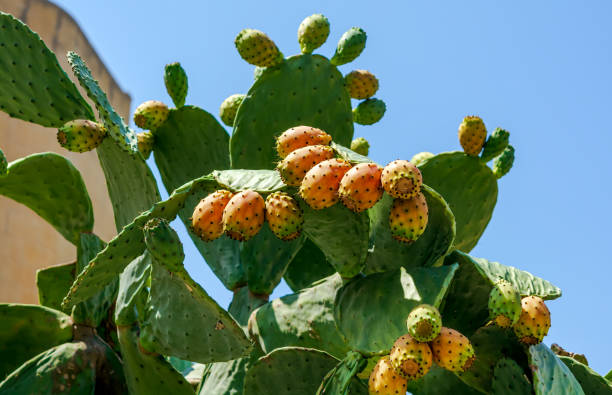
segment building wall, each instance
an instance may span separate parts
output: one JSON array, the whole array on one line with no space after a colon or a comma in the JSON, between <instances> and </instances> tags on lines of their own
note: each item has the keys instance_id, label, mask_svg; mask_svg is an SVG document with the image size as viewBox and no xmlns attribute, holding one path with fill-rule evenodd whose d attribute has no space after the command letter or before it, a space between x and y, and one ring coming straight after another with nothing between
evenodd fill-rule
<instances>
[{"instance_id":1,"label":"building wall","mask_svg":"<svg viewBox=\"0 0 612 395\"><path fill-rule=\"evenodd\" d=\"M35 280L36 269L73 261L76 257L76 248L66 240L46 222L29 209L0 195L0 302L37 303L38 298ZM62 67L77 85L65 56L71 50L82 56L119 114L125 118L129 116L130 96L119 87L75 21L63 10L46 0L0 0L0 11L14 15L39 34L49 48L55 52ZM9 162L34 153L52 151L67 157L81 172L90 195L94 209L95 221L94 232L107 242L116 234L112 209L102 170L95 152L79 154L67 151L58 144L56 138L57 129L47 128L9 117L0 111L0 147L4 152ZM85 93L79 86L82 96L87 98Z\"/></svg>"}]
</instances>

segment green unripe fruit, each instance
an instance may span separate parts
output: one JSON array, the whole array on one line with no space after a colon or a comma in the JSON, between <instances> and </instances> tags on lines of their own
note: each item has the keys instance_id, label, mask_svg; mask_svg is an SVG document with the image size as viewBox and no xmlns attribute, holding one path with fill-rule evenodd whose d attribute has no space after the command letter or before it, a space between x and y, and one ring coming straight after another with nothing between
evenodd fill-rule
<instances>
[{"instance_id":1,"label":"green unripe fruit","mask_svg":"<svg viewBox=\"0 0 612 395\"><path fill-rule=\"evenodd\" d=\"M148 251L157 261L163 264L169 269L174 271L182 267L184 258L182 244L175 230L171 228L167 220L160 218L153 218L146 223L143 230L145 238L145 243Z\"/></svg>"},{"instance_id":2,"label":"green unripe fruit","mask_svg":"<svg viewBox=\"0 0 612 395\"><path fill-rule=\"evenodd\" d=\"M354 70L345 76L345 86L351 98L358 99L366 99L372 97L377 91L379 87L378 79L370 72L366 70Z\"/></svg>"},{"instance_id":3,"label":"green unripe fruit","mask_svg":"<svg viewBox=\"0 0 612 395\"><path fill-rule=\"evenodd\" d=\"M500 128L496 128L487 139L484 145L483 150L481 155L481 159L486 162L501 154L508 145L509 139L509 133L505 130Z\"/></svg>"},{"instance_id":4,"label":"green unripe fruit","mask_svg":"<svg viewBox=\"0 0 612 395\"><path fill-rule=\"evenodd\" d=\"M302 53L311 53L325 43L326 40L330 32L330 25L328 20L323 14L314 14L304 19L301 23L298 29L298 40Z\"/></svg>"},{"instance_id":5,"label":"green unripe fruit","mask_svg":"<svg viewBox=\"0 0 612 395\"><path fill-rule=\"evenodd\" d=\"M365 138L361 137L354 139L351 143L350 149L359 154L365 156L367 156L369 153L370 144L369 143Z\"/></svg>"},{"instance_id":6,"label":"green unripe fruit","mask_svg":"<svg viewBox=\"0 0 612 395\"><path fill-rule=\"evenodd\" d=\"M91 151L101 144L107 133L105 127L98 123L87 120L74 120L66 123L58 130L57 139L60 145L66 149L73 152L82 152Z\"/></svg>"},{"instance_id":7,"label":"green unripe fruit","mask_svg":"<svg viewBox=\"0 0 612 395\"><path fill-rule=\"evenodd\" d=\"M169 114L169 109L165 104L159 101L150 100L141 104L136 108L133 119L137 126L143 129L154 130L160 127L166 120Z\"/></svg>"},{"instance_id":8,"label":"green unripe fruit","mask_svg":"<svg viewBox=\"0 0 612 395\"><path fill-rule=\"evenodd\" d=\"M363 101L352 111L353 117L353 121L358 124L363 125L370 125L375 123L379 121L383 116L386 110L386 105L382 100L378 99L368 99Z\"/></svg>"},{"instance_id":9,"label":"green unripe fruit","mask_svg":"<svg viewBox=\"0 0 612 395\"><path fill-rule=\"evenodd\" d=\"M339 41L334 55L330 61L333 65L339 66L350 62L357 58L365 48L367 36L363 29L357 27L353 27L342 35Z\"/></svg>"},{"instance_id":10,"label":"green unripe fruit","mask_svg":"<svg viewBox=\"0 0 612 395\"><path fill-rule=\"evenodd\" d=\"M415 339L420 342L429 342L436 338L439 334L442 327L442 318L438 310L433 306L424 304L416 307L410 312L406 322L409 334Z\"/></svg>"},{"instance_id":11,"label":"green unripe fruit","mask_svg":"<svg viewBox=\"0 0 612 395\"><path fill-rule=\"evenodd\" d=\"M513 326L519 319L521 312L521 299L518 292L511 283L503 279L499 279L495 284L489 295L488 307L489 309L490 317L499 327L506 328Z\"/></svg>"},{"instance_id":12,"label":"green unripe fruit","mask_svg":"<svg viewBox=\"0 0 612 395\"><path fill-rule=\"evenodd\" d=\"M0 150L0 176L4 176L8 174L8 162L2 150Z\"/></svg>"},{"instance_id":13,"label":"green unripe fruit","mask_svg":"<svg viewBox=\"0 0 612 395\"><path fill-rule=\"evenodd\" d=\"M501 155L496 158L493 163L493 173L498 179L502 177L510 171L513 165L515 157L515 150L513 146L509 145L504 149Z\"/></svg>"},{"instance_id":14,"label":"green unripe fruit","mask_svg":"<svg viewBox=\"0 0 612 395\"><path fill-rule=\"evenodd\" d=\"M165 66L164 80L167 91L176 107L178 108L184 106L188 88L188 81L186 73L179 63L175 62Z\"/></svg>"},{"instance_id":15,"label":"green unripe fruit","mask_svg":"<svg viewBox=\"0 0 612 395\"><path fill-rule=\"evenodd\" d=\"M239 106L247 95L241 94L234 94L225 99L222 103L220 107L219 113L220 117L224 124L228 126L233 127L234 122Z\"/></svg>"},{"instance_id":16,"label":"green unripe fruit","mask_svg":"<svg viewBox=\"0 0 612 395\"><path fill-rule=\"evenodd\" d=\"M410 161L412 163L416 166L418 166L434 156L434 154L430 152L421 152L416 154L415 154Z\"/></svg>"},{"instance_id":17,"label":"green unripe fruit","mask_svg":"<svg viewBox=\"0 0 612 395\"><path fill-rule=\"evenodd\" d=\"M262 67L269 67L280 63L283 59L282 55L274 42L263 32L253 29L244 29L235 37L235 45L241 57L246 61L251 64Z\"/></svg>"},{"instance_id":18,"label":"green unripe fruit","mask_svg":"<svg viewBox=\"0 0 612 395\"><path fill-rule=\"evenodd\" d=\"M150 132L137 133L137 137L138 149L144 158L148 159L153 149L154 141L154 135Z\"/></svg>"}]
</instances>

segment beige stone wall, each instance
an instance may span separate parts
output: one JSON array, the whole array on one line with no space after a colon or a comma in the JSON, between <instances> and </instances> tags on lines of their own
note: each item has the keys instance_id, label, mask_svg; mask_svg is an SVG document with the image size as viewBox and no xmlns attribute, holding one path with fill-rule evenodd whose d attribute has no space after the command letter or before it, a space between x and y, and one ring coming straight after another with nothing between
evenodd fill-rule
<instances>
[{"instance_id":1,"label":"beige stone wall","mask_svg":"<svg viewBox=\"0 0 612 395\"><path fill-rule=\"evenodd\" d=\"M38 303L38 297L35 282L35 274L37 269L71 261L76 258L76 249L47 223L26 207L0 195L0 302ZM60 64L68 74L74 80L65 56L69 50L79 53L91 69L93 76L98 79L115 109L125 118L129 116L130 96L118 86L75 21L65 11L45 0L0 0L0 10L11 14L25 22L32 30L38 33L52 51L56 53ZM84 179L94 207L95 223L94 232L106 241L115 235L114 219L103 173L95 152L80 154L66 151L56 142L56 129L46 128L9 117L0 111L0 147L4 152L9 162L33 153L53 151L67 157L80 171ZM85 91L81 90L82 96L86 97Z\"/></svg>"}]
</instances>

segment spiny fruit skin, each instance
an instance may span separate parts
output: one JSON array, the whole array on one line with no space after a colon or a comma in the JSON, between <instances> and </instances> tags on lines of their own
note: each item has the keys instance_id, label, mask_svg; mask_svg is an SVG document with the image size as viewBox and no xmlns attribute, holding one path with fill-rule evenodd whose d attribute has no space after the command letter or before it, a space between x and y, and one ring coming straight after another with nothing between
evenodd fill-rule
<instances>
[{"instance_id":1,"label":"spiny fruit skin","mask_svg":"<svg viewBox=\"0 0 612 395\"><path fill-rule=\"evenodd\" d=\"M175 270L182 267L184 258L182 244L175 230L171 228L167 220L160 218L153 218L146 223L143 230L145 238L145 243L150 254L158 261L170 269Z\"/></svg>"},{"instance_id":2,"label":"spiny fruit skin","mask_svg":"<svg viewBox=\"0 0 612 395\"><path fill-rule=\"evenodd\" d=\"M379 87L379 81L372 73L366 70L355 70L347 74L344 79L345 85L350 97L356 99L366 99L372 97L377 91Z\"/></svg>"},{"instance_id":3,"label":"spiny fruit skin","mask_svg":"<svg viewBox=\"0 0 612 395\"><path fill-rule=\"evenodd\" d=\"M330 60L331 63L336 66L342 65L350 62L357 58L361 53L365 47L367 38L366 32L362 29L357 27L353 27L342 35L339 41L334 55Z\"/></svg>"},{"instance_id":4,"label":"spiny fruit skin","mask_svg":"<svg viewBox=\"0 0 612 395\"><path fill-rule=\"evenodd\" d=\"M480 117L474 116L466 116L463 120L458 129L458 134L461 146L466 154L472 156L477 156L481 151L486 139L487 132L484 123Z\"/></svg>"},{"instance_id":5,"label":"spiny fruit skin","mask_svg":"<svg viewBox=\"0 0 612 395\"><path fill-rule=\"evenodd\" d=\"M277 168L284 183L290 186L300 186L304 177L310 169L319 163L334 157L334 152L331 147L323 145L316 145L312 146L308 146L297 149L289 154L278 164Z\"/></svg>"},{"instance_id":6,"label":"spiny fruit skin","mask_svg":"<svg viewBox=\"0 0 612 395\"><path fill-rule=\"evenodd\" d=\"M409 334L415 339L420 342L428 342L434 340L439 334L442 327L442 318L438 310L433 306L425 304L416 307L409 313L407 320L407 326Z\"/></svg>"},{"instance_id":7,"label":"spiny fruit skin","mask_svg":"<svg viewBox=\"0 0 612 395\"><path fill-rule=\"evenodd\" d=\"M290 128L281 134L276 141L276 147L278 155L282 159L297 149L307 146L320 145L329 145L332 139L332 138L329 134L322 130L314 127L302 125Z\"/></svg>"},{"instance_id":8,"label":"spiny fruit skin","mask_svg":"<svg viewBox=\"0 0 612 395\"><path fill-rule=\"evenodd\" d=\"M330 159L322 162L310 169L305 176L301 184L299 191L300 195L310 207L316 210L327 208L332 206L339 200L338 192L341 180L346 173L351 167L350 163L341 159Z\"/></svg>"},{"instance_id":9,"label":"spiny fruit skin","mask_svg":"<svg viewBox=\"0 0 612 395\"><path fill-rule=\"evenodd\" d=\"M325 43L330 33L330 25L328 20L323 14L313 14L302 21L298 29L298 40L302 53L311 53Z\"/></svg>"},{"instance_id":10,"label":"spiny fruit skin","mask_svg":"<svg viewBox=\"0 0 612 395\"><path fill-rule=\"evenodd\" d=\"M390 395L404 395L407 390L407 379L403 377L395 370L391 364L389 356L383 356L377 363L369 377L369 394Z\"/></svg>"},{"instance_id":11,"label":"spiny fruit skin","mask_svg":"<svg viewBox=\"0 0 612 395\"><path fill-rule=\"evenodd\" d=\"M235 195L231 192L226 190L217 190L201 200L195 208L191 220L191 230L205 242L209 242L215 240L223 234L223 211L231 199Z\"/></svg>"},{"instance_id":12,"label":"spiny fruit skin","mask_svg":"<svg viewBox=\"0 0 612 395\"><path fill-rule=\"evenodd\" d=\"M488 306L491 319L499 326L503 328L508 328L514 325L518 320L521 314L521 299L519 293L511 283L503 279L499 279L495 284L489 295Z\"/></svg>"},{"instance_id":13,"label":"spiny fruit skin","mask_svg":"<svg viewBox=\"0 0 612 395\"><path fill-rule=\"evenodd\" d=\"M440 333L430 344L433 354L434 361L441 367L450 371L457 372L464 372L472 365L476 357L473 347L469 339L454 329L443 327Z\"/></svg>"},{"instance_id":14,"label":"spiny fruit skin","mask_svg":"<svg viewBox=\"0 0 612 395\"><path fill-rule=\"evenodd\" d=\"M240 241L247 241L258 233L264 223L265 215L265 203L263 198L256 192L252 190L245 190L234 195L225 208L223 212L223 230L230 238Z\"/></svg>"},{"instance_id":15,"label":"spiny fruit skin","mask_svg":"<svg viewBox=\"0 0 612 395\"><path fill-rule=\"evenodd\" d=\"M484 145L483 150L481 154L481 159L486 162L501 154L508 145L509 141L509 132L505 130L500 128L496 128L487 139Z\"/></svg>"},{"instance_id":16,"label":"spiny fruit skin","mask_svg":"<svg viewBox=\"0 0 612 395\"><path fill-rule=\"evenodd\" d=\"M184 105L188 89L188 80L186 72L182 67L179 62L176 62L165 65L164 81L167 91L176 107L179 108Z\"/></svg>"},{"instance_id":17,"label":"spiny fruit skin","mask_svg":"<svg viewBox=\"0 0 612 395\"><path fill-rule=\"evenodd\" d=\"M365 156L367 156L369 153L370 144L369 143L366 139L362 137L357 137L359 138L354 139L351 143L350 149L359 154Z\"/></svg>"},{"instance_id":18,"label":"spiny fruit skin","mask_svg":"<svg viewBox=\"0 0 612 395\"><path fill-rule=\"evenodd\" d=\"M540 343L547 334L551 324L551 319L550 312L542 299L537 296L528 296L521 299L521 312L520 317L513 327L515 333L521 343L532 345Z\"/></svg>"},{"instance_id":19,"label":"spiny fruit skin","mask_svg":"<svg viewBox=\"0 0 612 395\"><path fill-rule=\"evenodd\" d=\"M101 144L107 133L106 128L101 124L87 120L74 120L66 123L58 130L57 139L60 145L66 149L73 152L86 152L94 149Z\"/></svg>"},{"instance_id":20,"label":"spiny fruit skin","mask_svg":"<svg viewBox=\"0 0 612 395\"><path fill-rule=\"evenodd\" d=\"M384 102L379 99L371 98L363 101L352 111L353 121L358 124L363 125L371 125L379 121L383 117L386 110L386 106Z\"/></svg>"},{"instance_id":21,"label":"spiny fruit skin","mask_svg":"<svg viewBox=\"0 0 612 395\"><path fill-rule=\"evenodd\" d=\"M419 342L408 334L398 338L392 346L390 354L390 361L395 370L401 374L409 380L415 380L427 374L431 367L432 361L432 351L427 343Z\"/></svg>"},{"instance_id":22,"label":"spiny fruit skin","mask_svg":"<svg viewBox=\"0 0 612 395\"><path fill-rule=\"evenodd\" d=\"M136 108L133 119L137 126L143 129L154 130L160 127L166 120L169 114L169 109L165 104L159 101L151 100L141 104Z\"/></svg>"},{"instance_id":23,"label":"spiny fruit skin","mask_svg":"<svg viewBox=\"0 0 612 395\"><path fill-rule=\"evenodd\" d=\"M416 166L418 166L434 156L434 154L430 152L421 152L416 154L411 158L410 162Z\"/></svg>"},{"instance_id":24,"label":"spiny fruit skin","mask_svg":"<svg viewBox=\"0 0 612 395\"><path fill-rule=\"evenodd\" d=\"M426 200L422 193L418 193L416 196L410 199L394 199L392 207L389 216L389 224L391 232L391 236L396 240L406 243L411 243L417 240L425 231L428 221L428 208Z\"/></svg>"},{"instance_id":25,"label":"spiny fruit skin","mask_svg":"<svg viewBox=\"0 0 612 395\"><path fill-rule=\"evenodd\" d=\"M138 133L137 136L138 149L145 159L149 158L154 146L154 135L150 132L144 132L142 133Z\"/></svg>"},{"instance_id":26,"label":"spiny fruit skin","mask_svg":"<svg viewBox=\"0 0 612 395\"><path fill-rule=\"evenodd\" d=\"M280 192L274 192L267 197L265 203L265 217L272 231L279 239L288 241L296 238L300 235L303 225L304 220L302 211L296 200L286 193Z\"/></svg>"},{"instance_id":27,"label":"spiny fruit skin","mask_svg":"<svg viewBox=\"0 0 612 395\"><path fill-rule=\"evenodd\" d=\"M239 107L246 95L242 94L233 94L224 100L220 106L219 115L224 124L230 127L233 127L235 118Z\"/></svg>"},{"instance_id":28,"label":"spiny fruit skin","mask_svg":"<svg viewBox=\"0 0 612 395\"><path fill-rule=\"evenodd\" d=\"M241 57L250 64L261 67L268 67L273 66L279 63L283 60L282 55L274 42L264 33L258 30L252 29L244 29L235 37L235 45Z\"/></svg>"},{"instance_id":29,"label":"spiny fruit skin","mask_svg":"<svg viewBox=\"0 0 612 395\"><path fill-rule=\"evenodd\" d=\"M508 173L511 169L513 165L515 157L515 150L512 145L508 145L504 150L501 155L496 158L493 163L493 173L498 179L502 177Z\"/></svg>"},{"instance_id":30,"label":"spiny fruit skin","mask_svg":"<svg viewBox=\"0 0 612 395\"><path fill-rule=\"evenodd\" d=\"M395 198L409 199L419 193L422 185L422 176L420 170L411 162L404 160L395 160L384 167L381 178L382 184L385 191L390 195Z\"/></svg>"},{"instance_id":31,"label":"spiny fruit skin","mask_svg":"<svg viewBox=\"0 0 612 395\"><path fill-rule=\"evenodd\" d=\"M341 180L338 193L343 204L352 211L357 212L361 212L374 206L383 195L383 190L381 182L381 178L382 168L376 164L370 163L361 163L351 168L346 173Z\"/></svg>"},{"instance_id":32,"label":"spiny fruit skin","mask_svg":"<svg viewBox=\"0 0 612 395\"><path fill-rule=\"evenodd\" d=\"M4 176L8 174L8 162L2 150L0 150L0 176Z\"/></svg>"}]
</instances>

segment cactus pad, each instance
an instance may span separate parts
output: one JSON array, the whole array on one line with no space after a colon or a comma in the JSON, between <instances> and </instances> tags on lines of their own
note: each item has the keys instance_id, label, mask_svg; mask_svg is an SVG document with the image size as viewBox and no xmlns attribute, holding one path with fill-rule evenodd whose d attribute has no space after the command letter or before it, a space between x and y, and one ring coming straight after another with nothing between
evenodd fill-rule
<instances>
[{"instance_id":1,"label":"cactus pad","mask_svg":"<svg viewBox=\"0 0 612 395\"><path fill-rule=\"evenodd\" d=\"M137 318L134 313L134 308L140 292L142 292L150 276L151 270L151 260L148 252L145 253L131 262L120 275L119 280L119 286L115 308L115 323L118 325L128 326L136 322ZM137 317L142 319L144 317Z\"/></svg>"},{"instance_id":2,"label":"cactus pad","mask_svg":"<svg viewBox=\"0 0 612 395\"><path fill-rule=\"evenodd\" d=\"M179 108L184 105L188 90L188 78L186 72L178 62L174 62L166 65L164 75L164 82L168 93L176 107Z\"/></svg>"},{"instance_id":3,"label":"cactus pad","mask_svg":"<svg viewBox=\"0 0 612 395\"><path fill-rule=\"evenodd\" d=\"M63 298L67 293L75 279L76 275L76 262L65 264L57 265L42 269L37 270L36 277L36 282L38 290L38 299L40 305L57 310L61 310L61 303Z\"/></svg>"},{"instance_id":4,"label":"cactus pad","mask_svg":"<svg viewBox=\"0 0 612 395\"><path fill-rule=\"evenodd\" d=\"M570 357L563 356L559 356L559 358L570 370L579 383L586 394L608 395L612 394L612 385L605 379L589 367Z\"/></svg>"},{"instance_id":5,"label":"cactus pad","mask_svg":"<svg viewBox=\"0 0 612 395\"><path fill-rule=\"evenodd\" d=\"M543 343L534 346L530 346L528 350L529 364L533 374L533 384L536 395L555 394L569 394L584 395L585 393L576 378L568 367Z\"/></svg>"},{"instance_id":6,"label":"cactus pad","mask_svg":"<svg viewBox=\"0 0 612 395\"><path fill-rule=\"evenodd\" d=\"M303 246L290 263L284 275L285 280L291 289L295 292L311 286L315 282L336 273L334 269L327 261L322 251L310 240L306 239Z\"/></svg>"},{"instance_id":7,"label":"cactus pad","mask_svg":"<svg viewBox=\"0 0 612 395\"><path fill-rule=\"evenodd\" d=\"M493 373L492 390L492 395L528 395L532 394L531 384L526 377L524 371L514 360L507 358L501 358L495 365Z\"/></svg>"}]
</instances>

